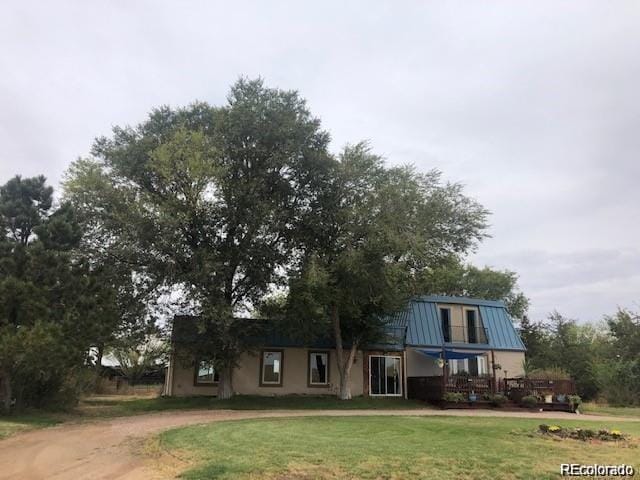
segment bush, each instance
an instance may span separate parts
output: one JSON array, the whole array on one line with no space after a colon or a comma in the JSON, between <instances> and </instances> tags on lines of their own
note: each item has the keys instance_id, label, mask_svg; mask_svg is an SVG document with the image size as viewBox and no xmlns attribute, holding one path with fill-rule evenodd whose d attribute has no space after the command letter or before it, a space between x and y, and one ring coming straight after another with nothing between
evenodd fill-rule
<instances>
[{"instance_id":1,"label":"bush","mask_svg":"<svg viewBox=\"0 0 640 480\"><path fill-rule=\"evenodd\" d=\"M489 400L492 405L496 407L499 407L503 405L507 400L506 396L502 394L498 393L497 394L491 395Z\"/></svg>"},{"instance_id":2,"label":"bush","mask_svg":"<svg viewBox=\"0 0 640 480\"><path fill-rule=\"evenodd\" d=\"M627 438L620 430L610 430L602 429L597 432L593 430L577 428L573 429L569 428L564 428L558 425L550 425L542 424L538 426L540 433L547 435L551 435L562 438L568 438L578 440L587 441L592 439L596 439L604 441L611 441L626 440Z\"/></svg>"},{"instance_id":3,"label":"bush","mask_svg":"<svg viewBox=\"0 0 640 480\"><path fill-rule=\"evenodd\" d=\"M443 401L451 403L458 403L463 402L466 400L464 394L456 392L447 392L442 396Z\"/></svg>"},{"instance_id":4,"label":"bush","mask_svg":"<svg viewBox=\"0 0 640 480\"><path fill-rule=\"evenodd\" d=\"M601 397L609 404L615 406L621 406L640 405L640 360L607 360L596 365L596 375Z\"/></svg>"},{"instance_id":5,"label":"bush","mask_svg":"<svg viewBox=\"0 0 640 480\"><path fill-rule=\"evenodd\" d=\"M572 407L574 410L578 409L582 402L581 396L577 395L569 395L568 398L568 402Z\"/></svg>"},{"instance_id":6,"label":"bush","mask_svg":"<svg viewBox=\"0 0 640 480\"><path fill-rule=\"evenodd\" d=\"M528 396L524 396L521 400L522 405L528 408L532 408L536 407L538 403L538 399L536 396L532 395L526 395Z\"/></svg>"},{"instance_id":7,"label":"bush","mask_svg":"<svg viewBox=\"0 0 640 480\"><path fill-rule=\"evenodd\" d=\"M559 367L552 367L546 368L536 369L530 372L527 377L532 379L547 380L570 380L570 374L563 369Z\"/></svg>"}]
</instances>

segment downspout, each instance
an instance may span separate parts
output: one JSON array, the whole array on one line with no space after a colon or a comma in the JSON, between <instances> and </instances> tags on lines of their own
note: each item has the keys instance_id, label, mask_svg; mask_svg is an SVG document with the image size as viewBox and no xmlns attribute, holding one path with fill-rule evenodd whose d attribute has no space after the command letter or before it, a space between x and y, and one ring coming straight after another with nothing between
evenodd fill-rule
<instances>
[{"instance_id":1,"label":"downspout","mask_svg":"<svg viewBox=\"0 0 640 480\"><path fill-rule=\"evenodd\" d=\"M492 348L491 352L492 360L493 381L493 392L491 393L495 393L498 391L497 374L496 375L495 356L494 351Z\"/></svg>"},{"instance_id":2,"label":"downspout","mask_svg":"<svg viewBox=\"0 0 640 480\"><path fill-rule=\"evenodd\" d=\"M408 377L407 370L407 362L406 347L403 351L403 393L404 399L408 399L408 392L407 387L408 383L407 378Z\"/></svg>"}]
</instances>

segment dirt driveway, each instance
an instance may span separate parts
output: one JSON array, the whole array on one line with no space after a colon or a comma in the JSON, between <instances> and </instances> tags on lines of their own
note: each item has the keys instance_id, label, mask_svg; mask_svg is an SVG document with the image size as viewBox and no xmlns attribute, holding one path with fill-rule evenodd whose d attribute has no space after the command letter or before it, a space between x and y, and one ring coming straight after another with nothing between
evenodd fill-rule
<instances>
[{"instance_id":1,"label":"dirt driveway","mask_svg":"<svg viewBox=\"0 0 640 480\"><path fill-rule=\"evenodd\" d=\"M420 410L365 410L243 411L221 410L178 411L117 418L89 423L66 424L55 427L26 432L0 441L0 479L30 480L34 479L72 479L77 480L116 479L141 480L166 478L171 475L154 468L150 461L135 453L144 443L145 437L173 427L234 419L312 416L400 415L405 416L490 416L525 418L583 419L618 422L639 420L616 417L592 416L577 417L572 414L553 412L538 413L450 410L446 411L424 409Z\"/></svg>"}]
</instances>

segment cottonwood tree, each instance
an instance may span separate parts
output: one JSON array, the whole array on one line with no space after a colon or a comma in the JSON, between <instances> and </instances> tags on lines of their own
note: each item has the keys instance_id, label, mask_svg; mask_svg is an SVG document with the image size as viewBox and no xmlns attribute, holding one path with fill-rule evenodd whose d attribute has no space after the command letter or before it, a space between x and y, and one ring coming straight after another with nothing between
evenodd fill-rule
<instances>
[{"instance_id":1,"label":"cottonwood tree","mask_svg":"<svg viewBox=\"0 0 640 480\"><path fill-rule=\"evenodd\" d=\"M366 144L359 144L345 149L334 164L331 173L324 177L305 223L305 255L290 283L289 309L300 322L297 329L320 335L330 330L335 340L340 381L338 395L340 399L351 399L350 381L352 368L357 351L368 343L384 338L387 317L405 306L411 295L416 294L417 275L431 265L439 263L443 258L466 253L484 236L487 211L474 201L464 196L460 184L442 184L437 171L421 174L408 167L387 168L381 158L370 151Z\"/></svg>"},{"instance_id":2,"label":"cottonwood tree","mask_svg":"<svg viewBox=\"0 0 640 480\"><path fill-rule=\"evenodd\" d=\"M521 321L525 318L529 304L529 299L519 289L517 284L518 276L515 272L507 270L496 270L488 267L480 268L465 263L457 256L445 259L439 264L426 269L420 274L418 279L420 291L425 294L464 296L489 300L500 300L504 302L512 318Z\"/></svg>"},{"instance_id":3,"label":"cottonwood tree","mask_svg":"<svg viewBox=\"0 0 640 480\"><path fill-rule=\"evenodd\" d=\"M219 107L200 102L179 110L165 107L153 111L147 121L134 128L115 128L111 137L97 139L92 152L93 158L77 162L70 173L68 195L81 195L85 206L95 218L94 243L113 245L120 259L141 275L152 277L157 285L178 286L199 316L199 328L207 342L197 344L198 354L208 353L220 375L219 398L228 398L233 395L232 374L240 354L247 348L243 341L246 322L238 322L235 315L259 300L272 285L283 282L283 267L289 263L296 246L293 234L304 212L308 210L315 191L313 183L329 163L326 150L329 138L297 92L266 88L262 81L240 79L231 89L226 105Z\"/></svg>"}]
</instances>

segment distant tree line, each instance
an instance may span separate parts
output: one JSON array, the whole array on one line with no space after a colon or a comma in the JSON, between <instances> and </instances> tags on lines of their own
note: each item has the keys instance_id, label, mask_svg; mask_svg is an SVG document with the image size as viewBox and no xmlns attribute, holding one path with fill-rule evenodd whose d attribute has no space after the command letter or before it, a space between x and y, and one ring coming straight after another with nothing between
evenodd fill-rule
<instances>
[{"instance_id":1,"label":"distant tree line","mask_svg":"<svg viewBox=\"0 0 640 480\"><path fill-rule=\"evenodd\" d=\"M564 317L558 313L554 313L545 321L533 322L525 317L520 325L520 331L527 349L526 373L530 374L534 371L557 369L565 370L576 382L578 392L583 398L603 400L613 405L640 405L640 316L636 313L623 309L607 317L599 324L582 324Z\"/></svg>"}]
</instances>

